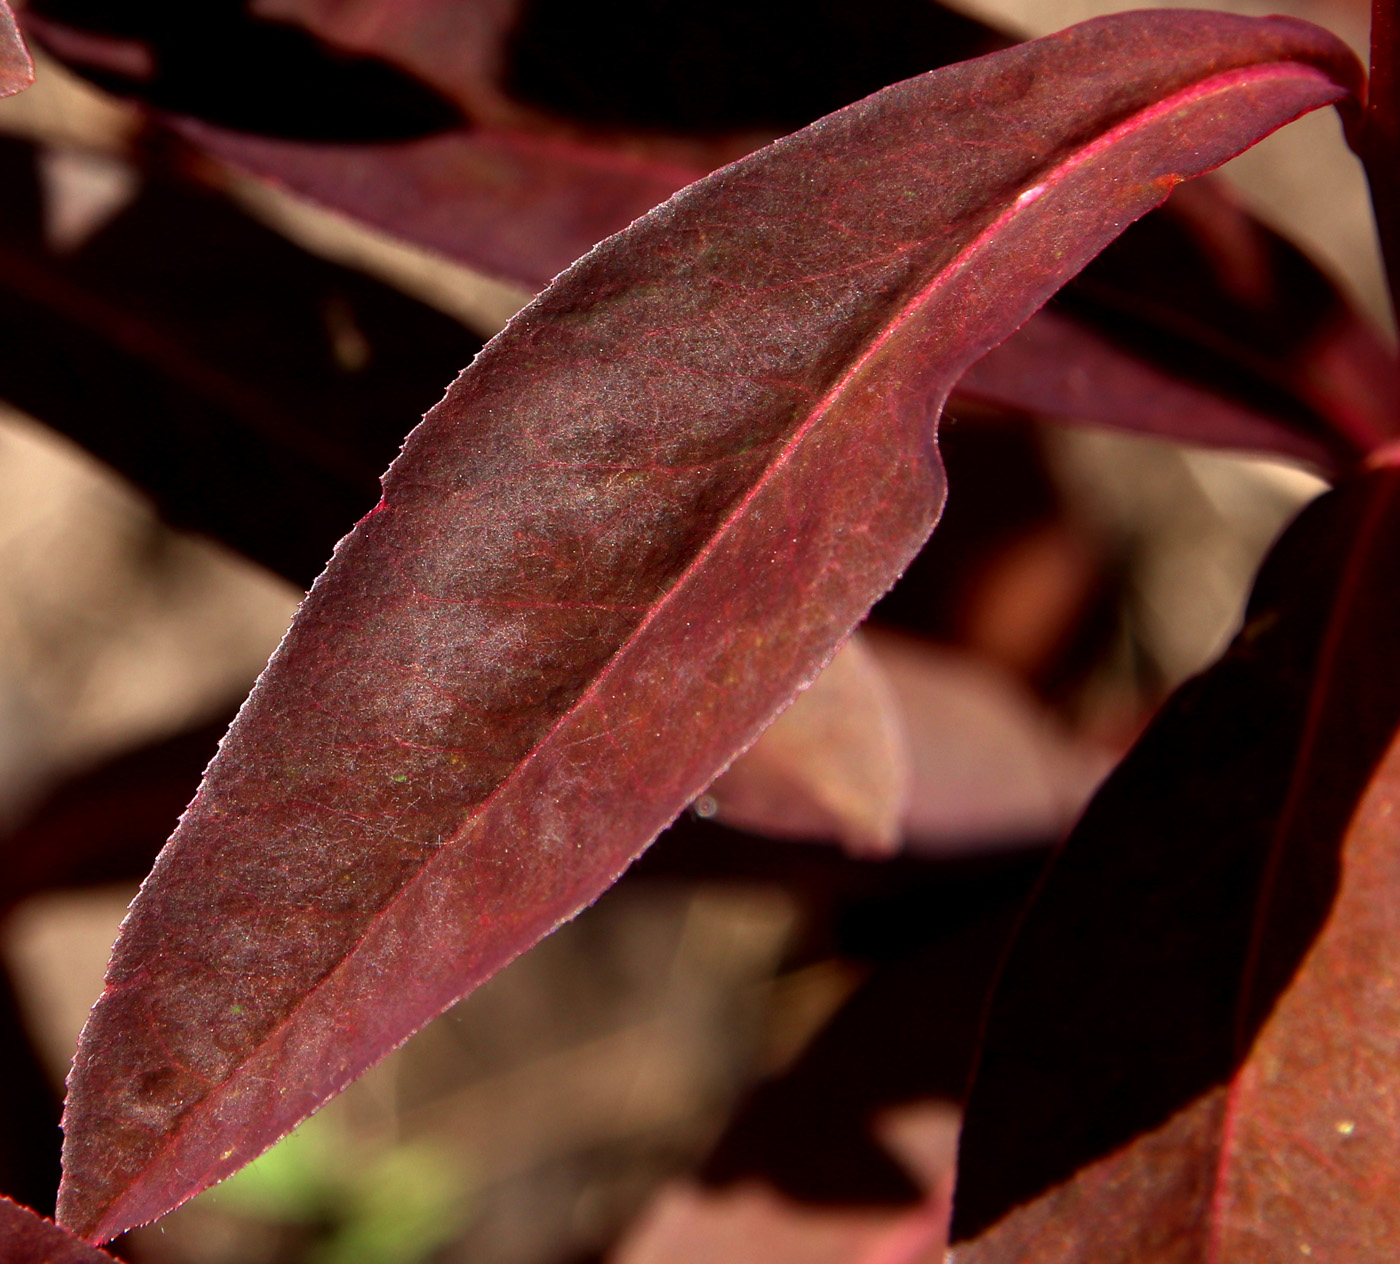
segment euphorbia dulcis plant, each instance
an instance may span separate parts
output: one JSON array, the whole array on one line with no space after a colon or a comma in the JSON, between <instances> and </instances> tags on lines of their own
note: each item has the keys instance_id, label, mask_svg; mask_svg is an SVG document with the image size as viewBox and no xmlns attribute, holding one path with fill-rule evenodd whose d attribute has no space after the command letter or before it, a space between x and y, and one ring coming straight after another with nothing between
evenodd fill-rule
<instances>
[{"instance_id":1,"label":"euphorbia dulcis plant","mask_svg":"<svg viewBox=\"0 0 1400 1264\"><path fill-rule=\"evenodd\" d=\"M1378 21L1378 89L1337 39L1301 21L1148 11L1103 19L894 84L683 188L559 274L460 375L384 476L381 502L341 541L232 728L129 914L70 1076L59 1225L98 1244L234 1173L437 1014L592 900L810 683L935 528L945 497L937 419L945 401L972 368L977 391L1045 396L1059 390L1036 347L1070 348L1092 364L1108 394L1132 359L1082 334L1034 344L1001 375L991 355L1121 232L1165 198L1299 115L1329 104L1340 109L1377 178L1382 235L1393 258L1388 185L1395 164L1388 21ZM1109 423L1299 455L1337 475L1340 486L1285 537L1233 649L1170 704L1095 800L1054 864L994 995L953 1218L957 1257L971 1261L1385 1259L1397 1248L1388 750L1400 721L1386 648L1395 644L1393 391L1388 365L1358 394L1312 388L1309 408L1174 416L1160 394L1137 413L1124 387L1094 418ZM25 1212L5 1212L0 1231L15 1258L90 1258L91 1249Z\"/></svg>"}]
</instances>

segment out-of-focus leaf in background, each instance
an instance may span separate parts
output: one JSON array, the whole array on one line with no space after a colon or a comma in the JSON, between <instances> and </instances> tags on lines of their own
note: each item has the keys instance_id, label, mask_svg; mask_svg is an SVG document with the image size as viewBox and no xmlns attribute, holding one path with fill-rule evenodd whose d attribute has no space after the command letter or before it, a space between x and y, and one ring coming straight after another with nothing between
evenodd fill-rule
<instances>
[{"instance_id":1,"label":"out-of-focus leaf in background","mask_svg":"<svg viewBox=\"0 0 1400 1264\"><path fill-rule=\"evenodd\" d=\"M208 193L155 179L75 249L55 250L47 237L42 159L33 145L0 140L0 161L9 191L0 212L0 327L25 353L0 360L0 396L76 440L144 489L173 523L208 533L305 587L335 542L378 497L378 473L399 448L403 425L430 407L481 343L456 322L368 278L311 256Z\"/></svg>"},{"instance_id":2,"label":"out-of-focus leaf in background","mask_svg":"<svg viewBox=\"0 0 1400 1264\"><path fill-rule=\"evenodd\" d=\"M113 1257L79 1239L60 1227L6 1198L0 1197L0 1250L8 1264L109 1264Z\"/></svg>"},{"instance_id":3,"label":"out-of-focus leaf in background","mask_svg":"<svg viewBox=\"0 0 1400 1264\"><path fill-rule=\"evenodd\" d=\"M955 1236L958 1261L1109 1261L1187 1257L1211 1244L1224 1258L1263 1261L1298 1254L1381 1263L1400 1243L1393 1157L1400 1126L1394 1106L1395 846L1394 810L1400 701L1391 664L1400 621L1394 581L1400 532L1400 475L1389 467L1347 483L1309 508L1265 562L1242 632L1220 663L1181 688L1091 804L1039 890L997 987L962 1143Z\"/></svg>"},{"instance_id":4,"label":"out-of-focus leaf in background","mask_svg":"<svg viewBox=\"0 0 1400 1264\"><path fill-rule=\"evenodd\" d=\"M27 88L33 81L33 64L17 26L14 14L7 0L0 0L0 96L8 96Z\"/></svg>"},{"instance_id":5,"label":"out-of-focus leaf in background","mask_svg":"<svg viewBox=\"0 0 1400 1264\"><path fill-rule=\"evenodd\" d=\"M780 836L836 839L854 854L886 854L899 848L909 791L909 741L894 693L879 664L857 633L835 656L816 679L707 792L706 809L726 824Z\"/></svg>"}]
</instances>

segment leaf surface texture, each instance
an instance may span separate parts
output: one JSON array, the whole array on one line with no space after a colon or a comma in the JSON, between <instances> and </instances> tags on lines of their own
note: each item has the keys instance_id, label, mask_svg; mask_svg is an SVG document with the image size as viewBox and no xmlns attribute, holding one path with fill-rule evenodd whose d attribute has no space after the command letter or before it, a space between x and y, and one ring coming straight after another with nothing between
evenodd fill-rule
<instances>
[{"instance_id":1,"label":"leaf surface texture","mask_svg":"<svg viewBox=\"0 0 1400 1264\"><path fill-rule=\"evenodd\" d=\"M1299 22L1161 12L1108 19L893 86L697 183L572 266L490 343L410 438L385 478L383 500L340 545L240 715L128 917L70 1077L60 1221L95 1241L156 1216L247 1162L424 1023L598 895L818 670L925 541L943 501L935 418L955 379L1180 179L1207 170L1303 111L1346 98L1358 79L1352 56L1328 34Z\"/></svg>"}]
</instances>

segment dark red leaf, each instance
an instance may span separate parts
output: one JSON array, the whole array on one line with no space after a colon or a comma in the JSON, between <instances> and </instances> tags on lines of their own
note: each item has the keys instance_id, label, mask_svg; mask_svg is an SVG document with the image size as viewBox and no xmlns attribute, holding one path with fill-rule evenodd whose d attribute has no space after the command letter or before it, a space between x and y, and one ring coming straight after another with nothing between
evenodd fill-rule
<instances>
[{"instance_id":1,"label":"dark red leaf","mask_svg":"<svg viewBox=\"0 0 1400 1264\"><path fill-rule=\"evenodd\" d=\"M363 0L352 11L334 0L257 0L257 12L303 24L333 45L389 58L459 102L476 123L568 132L600 148L637 153L675 148L678 137L713 145L715 137L786 132L909 75L1007 45L1008 38L954 9L926 0L719 0L678 6L665 0L600 0L585 11L565 0Z\"/></svg>"},{"instance_id":2,"label":"dark red leaf","mask_svg":"<svg viewBox=\"0 0 1400 1264\"><path fill-rule=\"evenodd\" d=\"M15 829L0 836L0 912L40 891L136 881L147 873L171 825L188 803L227 726L227 715L217 720L149 743L68 778L52 789Z\"/></svg>"},{"instance_id":3,"label":"dark red leaf","mask_svg":"<svg viewBox=\"0 0 1400 1264\"><path fill-rule=\"evenodd\" d=\"M241 167L477 268L538 288L586 249L775 124L794 126L892 78L992 47L1006 37L921 3L807 5L797 21L779 4L706 6L701 21L688 9L635 0L636 13L587 11L545 0L525 4L513 29L507 11L431 0L348 10L313 0L283 0L271 10L303 21L332 41L399 59L463 102L480 127L401 146L313 146L271 141L189 121L176 125L201 148ZM1176 214L1150 217L1110 252L1128 268L1103 260L1064 296L1077 325L1028 330L974 368L962 387L984 401L1060 418L1094 421L1199 442L1280 452L1332 471L1393 434L1398 404L1393 360L1382 342L1333 285L1297 251L1222 195L1202 186ZM690 137L696 118L664 108L670 99L742 124L745 134L723 143ZM526 112L509 94L525 82L555 85L545 120ZM1058 354L1071 331L1080 351L1072 374ZM747 89L747 112L723 106L738 83ZM597 134L600 120L631 131ZM766 74L751 71L747 58L760 58ZM628 55L634 38L647 54ZM790 58L802 73L784 74Z\"/></svg>"},{"instance_id":4,"label":"dark red leaf","mask_svg":"<svg viewBox=\"0 0 1400 1264\"><path fill-rule=\"evenodd\" d=\"M747 147L730 146L718 153L676 155L667 160L597 150L568 138L481 127L397 143L312 145L225 130L197 120L171 120L174 130L202 151L273 184L486 273L537 290L603 238L618 231L721 162L737 156Z\"/></svg>"},{"instance_id":5,"label":"dark red leaf","mask_svg":"<svg viewBox=\"0 0 1400 1264\"><path fill-rule=\"evenodd\" d=\"M1219 236L1230 235L1245 248L1230 259L1187 239L1188 217L1155 215L1120 244L1125 267L1092 269L1067 289L1063 300L972 367L958 385L959 396L1024 412L1157 434L1187 442L1280 453L1333 472L1396 433L1397 401L1395 360L1370 325L1326 277L1293 247L1221 195L1200 194ZM310 146L223 131L186 120L176 128L200 148L265 179L487 272L537 287L609 231L617 230L700 174L699 164L646 167L586 161L576 149L523 144L491 133L450 134L392 146ZM1175 238L1176 249L1164 252L1162 237ZM1243 270L1248 288L1231 287Z\"/></svg>"},{"instance_id":6,"label":"dark red leaf","mask_svg":"<svg viewBox=\"0 0 1400 1264\"><path fill-rule=\"evenodd\" d=\"M817 670L927 537L944 494L933 424L950 384L1131 220L1160 202L1179 179L1215 165L1304 110L1347 97L1358 68L1338 40L1304 23L1160 11L1113 18L894 86L696 184L573 266L486 348L410 438L385 480L383 501L340 546L236 723L129 917L75 1063L68 1106L63 1221L94 1240L158 1215L246 1162L423 1023L596 896Z\"/></svg>"},{"instance_id":7,"label":"dark red leaf","mask_svg":"<svg viewBox=\"0 0 1400 1264\"><path fill-rule=\"evenodd\" d=\"M930 0L713 0L699 7L664 0L613 0L584 8L557 0L513 0L507 3L382 0L350 10L315 0L279 0L259 7L268 14L301 22L334 45L393 59L459 102L470 125L411 145L317 146L282 144L199 123L184 132L204 149L401 236L537 290L586 251L703 174L774 138L897 80L1004 46L1008 37Z\"/></svg>"},{"instance_id":8,"label":"dark red leaf","mask_svg":"<svg viewBox=\"0 0 1400 1264\"><path fill-rule=\"evenodd\" d=\"M81 1240L57 1225L37 1215L32 1211L0 1195L0 1258L7 1264L113 1264L113 1256Z\"/></svg>"},{"instance_id":9,"label":"dark red leaf","mask_svg":"<svg viewBox=\"0 0 1400 1264\"><path fill-rule=\"evenodd\" d=\"M1395 361L1371 326L1324 275L1287 243L1222 197L1210 199L1212 215L1258 242L1262 268L1252 294L1229 293L1230 269L1200 248L1165 260L1158 241L1146 240L1120 252L1133 265L1125 276L1087 274L1066 291L1064 307L1036 315L1022 331L972 367L957 388L967 398L1059 419L1091 422L1204 444L1280 453L1332 472L1396 433ZM539 286L608 231L620 228L700 174L699 166L632 168L617 162L589 163L565 147L543 148L528 162L515 143L488 133L450 134L394 146L309 146L232 133L187 120L176 127L188 140L236 166L493 275Z\"/></svg>"},{"instance_id":10,"label":"dark red leaf","mask_svg":"<svg viewBox=\"0 0 1400 1264\"><path fill-rule=\"evenodd\" d=\"M215 126L193 131L216 153L226 144L252 166L391 231L537 289L575 259L700 175L775 137L902 78L1004 46L1007 37L931 0L712 0L698 7L659 0L612 0L584 7L555 0L377 0L349 8L310 0L172 6L153 0L114 7L83 0L34 0L29 21L52 50L104 86ZM347 83L347 59L364 76L370 68L402 67L415 76L397 89L401 97L414 85L457 103L466 124L412 145L342 143L405 138L375 124L390 111L364 109L364 86ZM265 68L275 100L246 91L246 66ZM333 145L267 141L268 136L333 139ZM320 51L301 26L335 47Z\"/></svg>"},{"instance_id":11,"label":"dark red leaf","mask_svg":"<svg viewBox=\"0 0 1400 1264\"><path fill-rule=\"evenodd\" d=\"M1381 1264L1400 1253L1400 1112L1394 1092L1396 1031L1400 1029L1400 840L1392 813L1400 791L1400 679L1393 667L1400 626L1400 471L1391 467L1352 482L1310 507L1265 562L1242 632L1221 663L1181 689L1090 806L1031 907L996 992L964 1132L954 1233L959 1264L1228 1260L1258 1264L1302 1257Z\"/></svg>"},{"instance_id":12,"label":"dark red leaf","mask_svg":"<svg viewBox=\"0 0 1400 1264\"><path fill-rule=\"evenodd\" d=\"M12 95L26 88L33 82L34 76L32 61L17 26L14 15L7 0L0 0L0 97Z\"/></svg>"},{"instance_id":13,"label":"dark red leaf","mask_svg":"<svg viewBox=\"0 0 1400 1264\"><path fill-rule=\"evenodd\" d=\"M1105 339L1229 400L1268 414L1278 424L1328 445L1347 458L1366 452L1396 432L1398 407L1394 352L1330 279L1296 247L1243 210L1224 183L1205 181L1180 188L1164 213L1146 218L1106 250L1056 301L1060 309L1093 327Z\"/></svg>"},{"instance_id":14,"label":"dark red leaf","mask_svg":"<svg viewBox=\"0 0 1400 1264\"><path fill-rule=\"evenodd\" d=\"M958 385L956 397L1064 420L1130 428L1188 443L1273 452L1329 469L1337 459L1327 445L1279 424L1262 411L1243 406L1162 369L1126 349L1114 346L1091 328L1050 307L1038 314L1013 336L971 367Z\"/></svg>"}]
</instances>

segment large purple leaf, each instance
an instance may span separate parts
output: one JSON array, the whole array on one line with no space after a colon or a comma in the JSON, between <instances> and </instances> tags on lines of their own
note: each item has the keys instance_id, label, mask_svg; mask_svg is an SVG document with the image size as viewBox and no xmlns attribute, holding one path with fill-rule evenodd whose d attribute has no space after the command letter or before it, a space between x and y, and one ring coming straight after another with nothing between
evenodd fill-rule
<instances>
[{"instance_id":1,"label":"large purple leaf","mask_svg":"<svg viewBox=\"0 0 1400 1264\"><path fill-rule=\"evenodd\" d=\"M1393 807L1400 790L1400 687L1393 656L1400 639L1400 470L1385 468L1345 485L1308 509L1266 561L1241 634L1220 664L1182 688L1086 811L1032 906L998 985L964 1131L954 1229L959 1264L1098 1264L1215 1259L1251 1264L1301 1257L1380 1264L1400 1252L1400 1118L1395 1091L1400 1008L1393 981L1400 972L1400 853Z\"/></svg>"},{"instance_id":2,"label":"large purple leaf","mask_svg":"<svg viewBox=\"0 0 1400 1264\"><path fill-rule=\"evenodd\" d=\"M818 669L928 536L944 495L934 420L955 378L1177 181L1215 165L1302 111L1345 98L1358 81L1355 60L1334 38L1306 24L1181 12L1111 18L891 87L698 183L580 261L492 341L412 436L385 479L383 501L340 546L241 714L127 920L71 1075L61 1220L96 1241L158 1215L250 1159L410 1033L600 893Z\"/></svg>"},{"instance_id":3,"label":"large purple leaf","mask_svg":"<svg viewBox=\"0 0 1400 1264\"><path fill-rule=\"evenodd\" d=\"M0 1257L8 1264L112 1264L113 1257L81 1240L62 1228L9 1199L0 1196Z\"/></svg>"}]
</instances>

